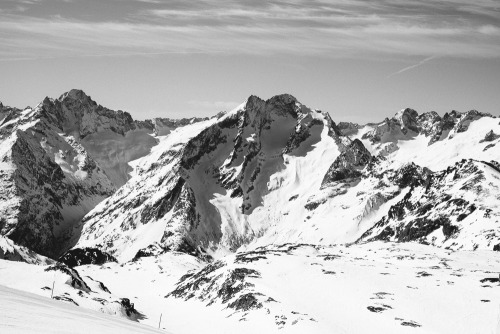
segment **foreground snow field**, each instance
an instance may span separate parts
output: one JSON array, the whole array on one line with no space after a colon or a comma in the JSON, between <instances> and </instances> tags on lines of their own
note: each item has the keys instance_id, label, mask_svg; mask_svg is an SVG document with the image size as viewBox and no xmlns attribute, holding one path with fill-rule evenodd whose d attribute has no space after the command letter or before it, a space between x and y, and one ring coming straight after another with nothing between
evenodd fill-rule
<instances>
[{"instance_id":1,"label":"foreground snow field","mask_svg":"<svg viewBox=\"0 0 500 334\"><path fill-rule=\"evenodd\" d=\"M76 267L83 280L102 281L115 296L130 298L142 316L138 321L156 328L162 313L162 329L174 333L380 333L500 333L500 288L499 283L500 253L488 251L453 251L412 243L403 244L375 242L350 246L321 246L292 244L267 246L227 256L207 265L192 257L179 253L169 253L122 264L112 263ZM52 324L66 328L85 328L85 333L132 332L137 328L132 321L117 319L76 308L68 302L51 300L2 288L1 326L26 326L16 328L29 332L38 322L42 329ZM41 289L52 282L54 274L45 272L46 267L0 260L0 285L28 291L50 297L50 291ZM72 287L64 283L62 272L54 293L73 296ZM112 327L124 324L132 326L117 330ZM101 327L105 319L110 327ZM83 303L82 307L93 307Z\"/></svg>"},{"instance_id":2,"label":"foreground snow field","mask_svg":"<svg viewBox=\"0 0 500 334\"><path fill-rule=\"evenodd\" d=\"M94 311L63 303L33 294L10 288L0 285L0 333L4 334L17 333L15 334L30 333L46 334L71 333L77 334L98 333L120 333L124 334L143 333L165 333L165 331L156 330L150 327Z\"/></svg>"}]
</instances>

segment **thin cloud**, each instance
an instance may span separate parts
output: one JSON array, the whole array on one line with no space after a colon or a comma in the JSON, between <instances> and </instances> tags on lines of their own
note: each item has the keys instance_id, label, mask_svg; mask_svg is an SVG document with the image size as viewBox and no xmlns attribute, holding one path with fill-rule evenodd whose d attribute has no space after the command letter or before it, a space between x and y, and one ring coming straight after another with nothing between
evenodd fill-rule
<instances>
[{"instance_id":1,"label":"thin cloud","mask_svg":"<svg viewBox=\"0 0 500 334\"><path fill-rule=\"evenodd\" d=\"M392 77L393 76L398 75L407 71L414 69L423 65L429 61L438 57L434 56L431 56L431 57L426 58L419 62L410 66L404 68L400 70L389 75L388 78Z\"/></svg>"},{"instance_id":2,"label":"thin cloud","mask_svg":"<svg viewBox=\"0 0 500 334\"><path fill-rule=\"evenodd\" d=\"M100 21L87 21L92 13L79 11L47 14L37 13L36 9L56 0L45 0L24 13L15 15L0 12L0 60L23 59L35 59L56 57L148 56L175 53L214 53L263 55L276 54L299 55L316 55L333 58L357 58L422 56L424 61L392 75L399 74L423 64L434 57L500 58L500 15L496 17L490 13L500 14L497 1L479 0L471 4L464 0L412 1L381 0L368 2L358 0L334 1L311 0L277 1L238 1L224 2L211 0L198 2L146 0L101 0L111 7L120 5L120 11L110 10L108 14L100 13ZM91 11L92 6L86 6L85 11Z\"/></svg>"}]
</instances>

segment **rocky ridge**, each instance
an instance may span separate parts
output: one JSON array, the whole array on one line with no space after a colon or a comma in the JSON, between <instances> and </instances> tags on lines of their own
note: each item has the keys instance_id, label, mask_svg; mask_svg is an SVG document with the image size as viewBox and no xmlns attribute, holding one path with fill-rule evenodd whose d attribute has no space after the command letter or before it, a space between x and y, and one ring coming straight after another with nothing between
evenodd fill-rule
<instances>
[{"instance_id":1,"label":"rocky ridge","mask_svg":"<svg viewBox=\"0 0 500 334\"><path fill-rule=\"evenodd\" d=\"M128 112L110 110L98 104L81 90L72 90L55 99L46 98L34 108L18 109L0 105L0 234L41 254L56 258L68 248L73 226L89 211L101 201L114 193L130 176L132 169L128 163L147 154L158 141L153 135L160 128L151 121L134 121ZM172 129L199 121L200 119L172 121L168 126Z\"/></svg>"},{"instance_id":2,"label":"rocky ridge","mask_svg":"<svg viewBox=\"0 0 500 334\"><path fill-rule=\"evenodd\" d=\"M473 110L463 113L453 111L441 117L435 112L420 114L409 107L378 124L335 123L327 113L307 108L289 94L278 95L266 101L254 96L230 113L221 113L214 117L176 120L162 119L134 121L127 112L109 110L99 105L82 91L73 90L56 99L46 98L38 107L22 110L1 106L0 135L3 142L2 191L4 202L0 226L2 234L45 255L57 257L71 244L78 243L64 260L73 263L98 263L152 256L171 251L181 251L205 259L252 244L263 245L272 241L349 242L372 240L416 241L454 248L492 248L498 231L494 223L497 208L488 204L494 194L493 189L473 206L489 208L482 218L492 222L492 229L475 231L477 224L458 218L448 224L439 219L446 213L430 210L425 217L418 205L408 204L408 196L420 196L423 188L432 193L423 197L437 200L443 197L449 184L428 182L463 157L467 161L495 166L497 156L493 153L491 163L483 151L494 152L500 130L496 124L485 125L492 116ZM479 188L483 183L495 184L496 172L493 168L486 176L471 176ZM467 139L467 153L454 154L453 150L463 146ZM413 226L413 218L403 219L401 215L418 218L423 222ZM471 186L461 196L469 196L476 189ZM422 151L425 144L429 153L415 153L417 145ZM130 161L137 159L132 179ZM444 237L435 236L437 229L443 229ZM341 214L332 223L331 212ZM431 158L438 151L439 161ZM161 144L155 135L163 135ZM409 232L420 228L423 233ZM412 201L426 202L416 197Z\"/></svg>"},{"instance_id":3,"label":"rocky ridge","mask_svg":"<svg viewBox=\"0 0 500 334\"><path fill-rule=\"evenodd\" d=\"M119 236L137 228L146 229L161 228L162 237L154 239L165 248L199 253L211 248L213 252L221 245L233 250L254 238L265 231L250 226L246 220L260 204L269 191L267 184L272 174L286 167L285 156L305 156L315 143L321 142L323 133L331 144L344 150L351 141L341 135L328 114L306 108L290 95L280 95L264 101L252 95L242 107L217 119L208 120L204 128L185 142L175 144L162 152L158 159L141 169L142 177L133 180L114 196L97 208L84 219L82 235L79 244L94 243L97 237L101 249L116 254L125 240ZM233 202L236 217L221 217L211 199L217 194L224 196L224 201ZM109 217L115 217L111 222Z\"/></svg>"}]
</instances>

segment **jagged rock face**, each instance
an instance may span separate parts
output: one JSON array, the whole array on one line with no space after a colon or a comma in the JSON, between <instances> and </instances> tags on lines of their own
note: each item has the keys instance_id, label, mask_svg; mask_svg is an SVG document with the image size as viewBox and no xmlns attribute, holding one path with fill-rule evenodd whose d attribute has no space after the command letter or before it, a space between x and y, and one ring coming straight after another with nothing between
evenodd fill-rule
<instances>
[{"instance_id":1,"label":"jagged rock face","mask_svg":"<svg viewBox=\"0 0 500 334\"><path fill-rule=\"evenodd\" d=\"M133 180L83 219L83 232L77 247L96 246L122 259L129 259L151 244L158 243L165 249L180 250L199 255L205 250L212 253L222 249L233 250L265 233L269 226L264 216L270 214L267 205L266 198L284 191L280 185L281 173L288 169L297 168L295 160L300 160L300 164L306 164L305 157L309 154L320 154L327 146L331 149L323 160L329 166L340 150L350 143L349 139L339 137L340 132L327 114L312 110L302 105L291 95L281 95L265 101L253 96L240 108L218 119L213 119L192 125L199 130L184 142L176 142L156 153L156 161L144 165ZM318 189L327 166L318 168ZM151 236L142 241L137 234L140 230L157 232L143 232ZM281 195L286 203L289 196ZM280 214L282 220L287 217Z\"/></svg>"},{"instance_id":2,"label":"jagged rock face","mask_svg":"<svg viewBox=\"0 0 500 334\"><path fill-rule=\"evenodd\" d=\"M101 201L112 194L129 179L132 168L128 162L146 156L159 141L151 135L156 130L152 121L135 122L127 112L110 110L98 104L80 90L72 90L57 99L47 98L34 109L28 108L24 110L1 106L0 115L0 235L5 235L21 246L27 246L38 253L56 258L68 248L74 224ZM183 126L184 122L178 122L177 127Z\"/></svg>"},{"instance_id":3,"label":"jagged rock face","mask_svg":"<svg viewBox=\"0 0 500 334\"><path fill-rule=\"evenodd\" d=\"M81 90L72 90L55 99L46 98L36 109L42 118L68 136L71 136L82 145L106 173L116 187L122 186L129 178L133 170L128 163L148 154L157 141L152 135L155 130L155 124L151 121L134 121L128 112L119 111L113 111L98 104Z\"/></svg>"},{"instance_id":4,"label":"jagged rock face","mask_svg":"<svg viewBox=\"0 0 500 334\"><path fill-rule=\"evenodd\" d=\"M429 175L432 173L428 168L419 166L412 162L405 165L398 169L394 174L390 176L391 181L395 183L398 187L402 188L411 187L421 186L427 184Z\"/></svg>"},{"instance_id":5,"label":"jagged rock face","mask_svg":"<svg viewBox=\"0 0 500 334\"><path fill-rule=\"evenodd\" d=\"M358 124L349 122L339 122L337 125L337 126L340 131L342 135L349 136L357 133L359 128L361 128L362 127Z\"/></svg>"},{"instance_id":6,"label":"jagged rock face","mask_svg":"<svg viewBox=\"0 0 500 334\"><path fill-rule=\"evenodd\" d=\"M368 151L360 140L356 139L347 146L345 150L341 153L330 167L322 182L322 188L334 182L347 179L361 176L361 171L370 161L372 157L369 151Z\"/></svg>"},{"instance_id":7,"label":"jagged rock face","mask_svg":"<svg viewBox=\"0 0 500 334\"><path fill-rule=\"evenodd\" d=\"M483 117L493 117L489 114L480 112L473 110L463 113L455 111L445 114L442 118L434 111L429 112L419 115L417 111L409 108L400 111L391 119L387 118L381 123L366 126L361 138L367 140L373 144L382 144L390 142L396 143L399 140L408 140L420 134L429 138L428 146L446 138L452 138L454 134L466 131L470 123ZM346 134L355 135L363 127L359 127L357 132L347 130Z\"/></svg>"},{"instance_id":8,"label":"jagged rock face","mask_svg":"<svg viewBox=\"0 0 500 334\"><path fill-rule=\"evenodd\" d=\"M487 113L482 113L475 110L471 110L463 114L459 114L457 115L458 121L453 129L454 134L455 133L459 133L467 131L468 128L471 123L472 122L479 119L483 117L491 117L491 115Z\"/></svg>"},{"instance_id":9,"label":"jagged rock face","mask_svg":"<svg viewBox=\"0 0 500 334\"><path fill-rule=\"evenodd\" d=\"M442 124L442 119L436 112L432 111L430 112L424 113L418 116L417 122L420 124L420 133L428 137L431 137L429 144L430 145L436 141L439 140L442 134L443 130L448 130L453 127L454 123L452 121L452 126L448 128L446 122Z\"/></svg>"},{"instance_id":10,"label":"jagged rock face","mask_svg":"<svg viewBox=\"0 0 500 334\"><path fill-rule=\"evenodd\" d=\"M402 110L395 114L391 119L387 118L381 123L368 126L372 129L362 134L362 139L366 139L373 143L383 143L399 139L412 137L418 134L422 126L421 121L426 121L426 118L420 118L417 111L407 107L406 109Z\"/></svg>"},{"instance_id":11,"label":"jagged rock face","mask_svg":"<svg viewBox=\"0 0 500 334\"><path fill-rule=\"evenodd\" d=\"M402 199L392 206L384 217L362 235L359 241L388 240L403 242L416 241L454 249L475 249L479 247L493 250L500 236L500 227L497 220L500 215L500 207L495 199L500 188L500 170L494 164L471 160L463 160L443 171L432 173L414 165L409 166L398 171L395 179L402 187L407 186L408 191Z\"/></svg>"},{"instance_id":12,"label":"jagged rock face","mask_svg":"<svg viewBox=\"0 0 500 334\"><path fill-rule=\"evenodd\" d=\"M15 118L3 123L0 128L2 132L0 156L2 162L0 174L0 204L1 221L0 226L0 233L8 237L20 245L25 246L43 255L56 256L65 249L68 229L101 200L113 193L115 188L94 160L87 153L82 146L71 137L64 136L36 110L25 110Z\"/></svg>"},{"instance_id":13,"label":"jagged rock face","mask_svg":"<svg viewBox=\"0 0 500 334\"><path fill-rule=\"evenodd\" d=\"M0 235L0 259L11 261L23 262L31 264L42 265L50 265L55 263L55 261L51 259L38 254L29 248L17 245L11 240L5 237Z\"/></svg>"},{"instance_id":14,"label":"jagged rock face","mask_svg":"<svg viewBox=\"0 0 500 334\"><path fill-rule=\"evenodd\" d=\"M4 106L0 101L0 125L1 125L13 119L18 117L22 111L19 109L6 106ZM1 132L0 135L1 137Z\"/></svg>"},{"instance_id":15,"label":"jagged rock face","mask_svg":"<svg viewBox=\"0 0 500 334\"><path fill-rule=\"evenodd\" d=\"M57 260L71 268L82 265L96 264L99 265L110 262L116 262L115 258L108 254L104 253L98 249L94 248L87 248L83 249L73 249L67 252L61 257Z\"/></svg>"},{"instance_id":16,"label":"jagged rock face","mask_svg":"<svg viewBox=\"0 0 500 334\"><path fill-rule=\"evenodd\" d=\"M397 113L394 117L401 125L401 131L405 134L410 130L414 132L419 132L420 125L417 119L418 117L418 112L410 108L407 108Z\"/></svg>"},{"instance_id":17,"label":"jagged rock face","mask_svg":"<svg viewBox=\"0 0 500 334\"><path fill-rule=\"evenodd\" d=\"M496 140L500 138L500 135L494 133L493 130L490 130L480 142L480 143L485 142L491 142Z\"/></svg>"},{"instance_id":18,"label":"jagged rock face","mask_svg":"<svg viewBox=\"0 0 500 334\"><path fill-rule=\"evenodd\" d=\"M48 118L50 123L56 126L69 135L71 135L76 139L83 138L93 133L109 130L124 135L127 131L137 128L129 113L121 111L113 111L99 105L82 91L74 89L64 94L55 100L46 98L39 107L41 108L41 113Z\"/></svg>"}]
</instances>

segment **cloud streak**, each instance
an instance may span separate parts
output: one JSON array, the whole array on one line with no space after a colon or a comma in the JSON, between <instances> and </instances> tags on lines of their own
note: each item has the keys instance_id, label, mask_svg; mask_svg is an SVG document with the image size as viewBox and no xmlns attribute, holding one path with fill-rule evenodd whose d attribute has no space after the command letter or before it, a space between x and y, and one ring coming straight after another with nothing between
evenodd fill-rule
<instances>
[{"instance_id":1,"label":"cloud streak","mask_svg":"<svg viewBox=\"0 0 500 334\"><path fill-rule=\"evenodd\" d=\"M472 4L461 0L419 1L417 6L413 1L380 0L376 1L345 0L329 1L314 0L266 1L200 1L196 2L148 0L141 1L121 0L100 0L110 7L109 13L92 14L92 6L84 7L87 12L76 9L77 4L60 0L45 0L29 5L25 12L14 14L10 11L20 3L10 0L11 7L0 8L0 60L71 57L122 56L146 56L176 53L209 53L264 55L274 54L293 55L314 55L333 58L412 57L426 57L423 61L391 75L395 75L422 65L433 57L500 58L500 11L498 3L492 0L479 0ZM65 11L41 11L42 6L51 6Z\"/></svg>"},{"instance_id":2,"label":"cloud streak","mask_svg":"<svg viewBox=\"0 0 500 334\"><path fill-rule=\"evenodd\" d=\"M400 70L389 75L388 78L392 77L393 76L398 75L407 71L414 69L423 65L429 61L438 57L434 56L431 56L431 57L426 58L419 62L410 66L408 66Z\"/></svg>"}]
</instances>

